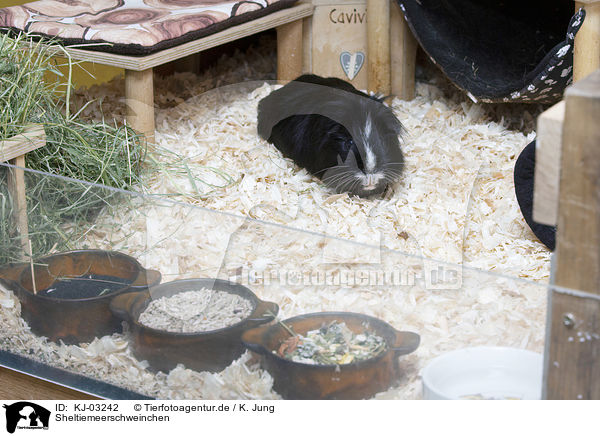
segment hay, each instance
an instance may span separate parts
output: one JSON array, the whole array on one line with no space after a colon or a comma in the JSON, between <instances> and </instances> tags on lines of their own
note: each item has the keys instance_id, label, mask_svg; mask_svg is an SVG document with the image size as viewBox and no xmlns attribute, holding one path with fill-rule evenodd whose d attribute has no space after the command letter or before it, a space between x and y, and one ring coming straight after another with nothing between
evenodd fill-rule
<instances>
[{"instance_id":1,"label":"hay","mask_svg":"<svg viewBox=\"0 0 600 436\"><path fill-rule=\"evenodd\" d=\"M33 40L22 34L12 37L3 33L0 37L0 141L21 133L28 124L37 123L43 125L46 135L46 145L27 154L26 160L28 168L127 190L140 183L139 173L144 151L139 135L123 125L105 123L101 120L93 123L83 123L71 109L71 76L61 78L60 65L51 56L51 48L61 46L50 41ZM29 220L29 233L32 241L33 251L36 255L43 255L53 250L67 250L75 248L69 240L74 236L64 234L60 229L60 224L67 220L81 233L90 226L91 219L111 198L85 197L86 188L76 184L71 184L55 189L51 180L29 178L27 185ZM19 260L21 243L11 216L14 207L7 189L7 170L5 166L0 168L0 264ZM64 66L71 72L73 64L68 58Z\"/></svg>"}]
</instances>

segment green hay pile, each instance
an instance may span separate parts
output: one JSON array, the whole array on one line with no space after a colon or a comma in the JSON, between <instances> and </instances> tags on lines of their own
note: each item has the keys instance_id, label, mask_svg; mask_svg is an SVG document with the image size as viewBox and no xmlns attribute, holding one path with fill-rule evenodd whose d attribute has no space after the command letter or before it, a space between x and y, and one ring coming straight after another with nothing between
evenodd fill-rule
<instances>
[{"instance_id":1,"label":"green hay pile","mask_svg":"<svg viewBox=\"0 0 600 436\"><path fill-rule=\"evenodd\" d=\"M47 140L46 146L27 154L26 161L29 168L71 178L127 190L141 184L140 171L145 151L140 136L127 127L101 123L91 124L78 120L78 114L70 113L71 78L63 76L51 54L50 47L61 47L56 44L31 40L25 36L11 37L0 34L0 141L22 133L26 126L32 123L44 124ZM66 250L75 248L75 238L90 228L90 222L104 205L116 201L115 195L106 190L99 196L100 188L91 193L89 185L30 174L26 174L30 235L34 255L46 254L51 250ZM7 167L0 167L0 264L20 259L19 242L12 218L12 200L7 190ZM72 63L68 61L68 72L72 71Z\"/></svg>"}]
</instances>

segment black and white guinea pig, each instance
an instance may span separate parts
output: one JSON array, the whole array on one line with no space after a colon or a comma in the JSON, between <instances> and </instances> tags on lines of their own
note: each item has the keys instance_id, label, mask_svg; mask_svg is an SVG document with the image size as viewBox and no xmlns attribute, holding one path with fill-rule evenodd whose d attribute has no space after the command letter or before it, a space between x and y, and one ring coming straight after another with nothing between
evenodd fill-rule
<instances>
[{"instance_id":1,"label":"black and white guinea pig","mask_svg":"<svg viewBox=\"0 0 600 436\"><path fill-rule=\"evenodd\" d=\"M349 83L337 78L324 78L314 75L303 75L262 99L258 106L258 132L261 137L276 146L286 158L290 158L298 165L305 168L338 192L347 192L364 197L383 193L387 186L397 181L401 174L403 166L403 157L400 144L404 128L388 106L384 105L381 97L368 95L356 89Z\"/></svg>"}]
</instances>

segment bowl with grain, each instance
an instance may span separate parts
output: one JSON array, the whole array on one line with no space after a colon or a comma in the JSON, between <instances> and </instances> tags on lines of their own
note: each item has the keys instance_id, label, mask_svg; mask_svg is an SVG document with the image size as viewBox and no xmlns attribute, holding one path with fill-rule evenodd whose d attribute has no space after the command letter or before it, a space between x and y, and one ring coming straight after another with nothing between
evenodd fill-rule
<instances>
[{"instance_id":1,"label":"bowl with grain","mask_svg":"<svg viewBox=\"0 0 600 436\"><path fill-rule=\"evenodd\" d=\"M245 351L240 338L244 331L272 321L277 315L279 308L277 304L259 299L250 289L242 285L225 280L205 278L172 281L153 287L141 292L126 294L115 297L111 303L112 312L129 325L130 349L139 360L147 360L150 370L168 372L181 363L187 368L199 371L219 372L229 365Z\"/></svg>"}]
</instances>

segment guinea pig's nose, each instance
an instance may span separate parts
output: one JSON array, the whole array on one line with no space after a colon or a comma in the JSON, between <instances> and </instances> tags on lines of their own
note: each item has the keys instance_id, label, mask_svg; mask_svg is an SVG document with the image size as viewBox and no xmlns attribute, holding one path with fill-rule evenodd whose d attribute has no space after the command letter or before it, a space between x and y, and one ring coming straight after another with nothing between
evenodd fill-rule
<instances>
[{"instance_id":1,"label":"guinea pig's nose","mask_svg":"<svg viewBox=\"0 0 600 436\"><path fill-rule=\"evenodd\" d=\"M374 175L372 174L366 174L366 180L364 184L364 188L368 190L371 190L375 188L376 186L376 179Z\"/></svg>"}]
</instances>

